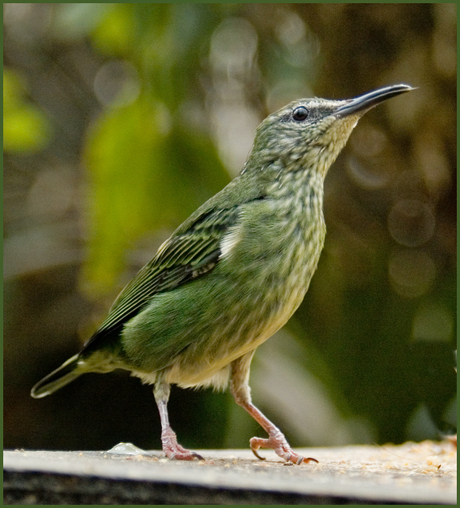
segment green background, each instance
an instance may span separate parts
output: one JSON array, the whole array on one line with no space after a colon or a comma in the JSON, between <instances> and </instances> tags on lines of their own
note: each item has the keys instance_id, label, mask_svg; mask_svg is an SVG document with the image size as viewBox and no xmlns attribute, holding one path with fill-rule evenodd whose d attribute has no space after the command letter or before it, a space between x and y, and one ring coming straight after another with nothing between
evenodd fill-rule
<instances>
[{"instance_id":1,"label":"green background","mask_svg":"<svg viewBox=\"0 0 460 508\"><path fill-rule=\"evenodd\" d=\"M122 373L85 376L49 398L34 401L28 394L33 384L76 352L103 319L114 297L181 221L239 172L251 147L255 128L266 115L296 98L316 96L342 100L388 84L407 83L419 89L374 109L362 120L325 181L325 213L328 230L324 252L305 301L287 326L257 350L251 376L254 401L286 434L294 446L398 442L440 437L456 427L456 50L456 4L4 4L4 446L8 448L107 449L122 441L157 450L160 446L160 426L151 388ZM182 445L195 448L246 447L251 436L264 433L226 393L172 389L170 419Z\"/></svg>"}]
</instances>

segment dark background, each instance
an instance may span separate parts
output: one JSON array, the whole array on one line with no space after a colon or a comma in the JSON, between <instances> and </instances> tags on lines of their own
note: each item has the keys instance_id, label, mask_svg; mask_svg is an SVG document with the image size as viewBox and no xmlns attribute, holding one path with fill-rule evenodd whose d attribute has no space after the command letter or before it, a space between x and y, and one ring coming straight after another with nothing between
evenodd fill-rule
<instances>
[{"instance_id":1,"label":"dark background","mask_svg":"<svg viewBox=\"0 0 460 508\"><path fill-rule=\"evenodd\" d=\"M250 149L255 128L264 117L293 99L315 95L335 99L349 98L388 84L407 83L419 89L381 105L364 117L326 179L325 212L328 231L324 253L305 300L287 327L259 348L252 366L253 399L284 431L294 446L396 442L440 437L456 427L456 107L456 5L449 4L4 4L4 446L8 448L107 449L124 440L145 448L160 448L159 419L150 387L122 373L85 376L49 398L34 401L28 394L33 384L72 355L100 324L114 297L179 223L239 172ZM264 433L225 393L173 389L169 416L182 444L191 448L246 447L251 436Z\"/></svg>"}]
</instances>

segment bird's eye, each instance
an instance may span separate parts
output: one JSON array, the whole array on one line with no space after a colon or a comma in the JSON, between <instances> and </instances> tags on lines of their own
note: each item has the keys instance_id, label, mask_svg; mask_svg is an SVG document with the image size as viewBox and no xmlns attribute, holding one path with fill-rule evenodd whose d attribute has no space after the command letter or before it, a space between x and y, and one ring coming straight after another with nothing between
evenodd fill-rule
<instances>
[{"instance_id":1,"label":"bird's eye","mask_svg":"<svg viewBox=\"0 0 460 508\"><path fill-rule=\"evenodd\" d=\"M300 122L300 121L304 121L307 117L308 116L308 112L306 108L302 106L298 107L293 111L293 119Z\"/></svg>"}]
</instances>

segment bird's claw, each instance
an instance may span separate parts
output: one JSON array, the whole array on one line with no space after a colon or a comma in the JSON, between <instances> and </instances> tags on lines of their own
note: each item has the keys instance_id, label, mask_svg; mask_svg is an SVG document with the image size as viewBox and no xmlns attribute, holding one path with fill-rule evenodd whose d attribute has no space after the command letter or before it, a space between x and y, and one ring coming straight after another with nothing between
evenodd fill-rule
<instances>
[{"instance_id":1,"label":"bird's claw","mask_svg":"<svg viewBox=\"0 0 460 508\"><path fill-rule=\"evenodd\" d=\"M205 460L202 456L196 453L186 449L180 445L177 441L176 435L170 427L163 431L162 436L162 445L163 451L168 459L173 460L185 460L189 461L194 460Z\"/></svg>"},{"instance_id":2,"label":"bird's claw","mask_svg":"<svg viewBox=\"0 0 460 508\"><path fill-rule=\"evenodd\" d=\"M307 463L312 462L318 463L318 460L314 458L310 457L305 457L298 455L298 459L295 462L295 464L299 465L303 463ZM294 462L293 460L292 462Z\"/></svg>"},{"instance_id":3,"label":"bird's claw","mask_svg":"<svg viewBox=\"0 0 460 508\"><path fill-rule=\"evenodd\" d=\"M252 447L251 445L251 449L255 456L260 460L266 460L266 458L258 454L257 449L252 448Z\"/></svg>"},{"instance_id":4,"label":"bird's claw","mask_svg":"<svg viewBox=\"0 0 460 508\"><path fill-rule=\"evenodd\" d=\"M258 454L258 448L271 448L282 458L287 462L299 465L305 463L313 462L318 463L318 460L311 457L304 457L294 452L291 448L283 435L280 433L267 439L253 437L250 441L250 448L256 457L261 460L265 460L265 458Z\"/></svg>"},{"instance_id":5,"label":"bird's claw","mask_svg":"<svg viewBox=\"0 0 460 508\"><path fill-rule=\"evenodd\" d=\"M178 445L178 447L174 449L168 449L164 450L165 455L171 460L184 460L188 461L195 460L205 460L202 456L195 452L192 452L183 448L182 446Z\"/></svg>"}]
</instances>

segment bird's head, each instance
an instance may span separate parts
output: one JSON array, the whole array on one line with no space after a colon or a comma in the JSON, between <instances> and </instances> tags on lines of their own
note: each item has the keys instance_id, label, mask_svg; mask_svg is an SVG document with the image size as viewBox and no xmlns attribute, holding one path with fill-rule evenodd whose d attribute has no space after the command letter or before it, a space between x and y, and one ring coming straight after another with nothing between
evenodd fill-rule
<instances>
[{"instance_id":1,"label":"bird's head","mask_svg":"<svg viewBox=\"0 0 460 508\"><path fill-rule=\"evenodd\" d=\"M266 118L258 127L252 151L246 166L254 168L264 168L272 165L276 168L290 170L314 168L324 176L347 141L350 134L362 115L375 106L384 101L405 92L413 90L410 86L403 84L389 86L373 91L349 100L332 100L317 98L296 100Z\"/></svg>"}]
</instances>

